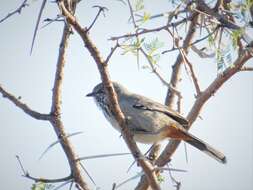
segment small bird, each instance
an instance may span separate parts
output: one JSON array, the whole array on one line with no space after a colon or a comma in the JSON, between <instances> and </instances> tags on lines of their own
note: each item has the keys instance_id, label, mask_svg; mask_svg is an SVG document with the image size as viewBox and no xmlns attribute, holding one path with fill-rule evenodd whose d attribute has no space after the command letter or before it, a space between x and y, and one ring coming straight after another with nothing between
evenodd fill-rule
<instances>
[{"instance_id":1,"label":"small bird","mask_svg":"<svg viewBox=\"0 0 253 190\"><path fill-rule=\"evenodd\" d=\"M225 155L215 149L203 141L189 133L185 128L189 125L188 121L182 116L177 112L170 109L166 106L141 95L133 93L128 90L123 86L117 82L113 82L113 86L117 95L118 100L120 108L124 115L127 120L127 126L133 135L134 140L138 142L148 144L152 143L159 142L165 139L173 139L182 140L186 142L222 163L226 163L226 159ZM114 114L111 110L109 105L109 101L102 83L100 83L94 87L92 92L85 96L93 97L97 106L101 109L104 114L106 118L116 130L121 131L121 129L116 120Z\"/></svg>"}]
</instances>

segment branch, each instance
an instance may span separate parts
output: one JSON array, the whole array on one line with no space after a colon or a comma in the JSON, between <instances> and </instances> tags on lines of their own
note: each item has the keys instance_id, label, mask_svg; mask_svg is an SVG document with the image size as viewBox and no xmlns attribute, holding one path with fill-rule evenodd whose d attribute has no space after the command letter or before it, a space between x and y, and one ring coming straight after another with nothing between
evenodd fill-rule
<instances>
[{"instance_id":1,"label":"branch","mask_svg":"<svg viewBox=\"0 0 253 190\"><path fill-rule=\"evenodd\" d=\"M242 67L252 56L248 50L244 50L240 56L236 59L234 63L234 67L231 67L224 71L224 73L218 76L197 98L190 111L188 114L187 118L189 122L189 123L188 130L192 124L197 118L203 106L207 101L210 97L212 97L215 92L220 89L221 86L235 74L240 71ZM166 164L168 159L170 159L180 143L180 141L175 140L171 140L167 146L166 149L168 151L164 151L157 160L156 164L161 167Z\"/></svg>"},{"instance_id":2,"label":"branch","mask_svg":"<svg viewBox=\"0 0 253 190\"><path fill-rule=\"evenodd\" d=\"M198 9L201 13L202 12L208 16L210 16L216 18L222 25L223 26L233 30L240 29L240 27L231 21L225 18L225 16L218 13L219 12L215 10L210 8L203 0L196 0L197 6L198 6L197 11Z\"/></svg>"},{"instance_id":3,"label":"branch","mask_svg":"<svg viewBox=\"0 0 253 190\"><path fill-rule=\"evenodd\" d=\"M209 54L205 53L202 49L198 49L194 44L193 46L191 46L192 51L193 51L197 54L198 54L200 58L211 58L215 57L215 53L211 53Z\"/></svg>"},{"instance_id":4,"label":"branch","mask_svg":"<svg viewBox=\"0 0 253 190\"><path fill-rule=\"evenodd\" d=\"M191 16L187 18L183 18L182 20L172 23L169 23L163 26L154 28L152 29L142 29L142 30L138 32L138 31L134 33L131 33L119 36L109 38L111 39L109 40L118 40L124 38L136 37L141 35L149 33L158 32L162 30L166 30L169 27L174 27L186 22L187 20L191 20L192 18L192 16Z\"/></svg>"},{"instance_id":5,"label":"branch","mask_svg":"<svg viewBox=\"0 0 253 190\"><path fill-rule=\"evenodd\" d=\"M75 29L82 39L88 51L89 51L97 66L108 97L111 103L110 105L112 110L115 115L116 120L121 128L122 135L132 154L137 160L138 163L142 168L148 178L150 184L154 190L159 190L160 188L157 181L156 177L151 164L145 160L133 139L131 134L128 128L123 114L120 109L118 102L117 97L112 84L110 80L107 64L105 64L96 47L91 40L88 34L85 29L83 29L72 14L68 12L64 5L62 0L58 2L59 7L62 11L62 14L66 17L66 21Z\"/></svg>"},{"instance_id":6,"label":"branch","mask_svg":"<svg viewBox=\"0 0 253 190\"><path fill-rule=\"evenodd\" d=\"M119 43L117 42L119 41L117 41L114 47L112 47L110 52L105 61L105 64L108 64L109 61L115 51L118 47L120 47Z\"/></svg>"},{"instance_id":7,"label":"branch","mask_svg":"<svg viewBox=\"0 0 253 190\"><path fill-rule=\"evenodd\" d=\"M32 41L30 52L30 56L32 53L33 48L35 41L35 40L37 33L38 29L42 14L46 4L47 0L43 0L40 8L39 15L38 15L34 31Z\"/></svg>"},{"instance_id":8,"label":"branch","mask_svg":"<svg viewBox=\"0 0 253 190\"><path fill-rule=\"evenodd\" d=\"M81 174L81 168L78 162L76 162L77 156L75 153L72 145L67 137L68 137L67 133L65 131L63 124L61 120L61 93L63 78L63 69L65 64L66 50L68 45L69 37L71 33L71 30L69 26L65 22L65 24L60 45L58 58L55 76L53 91L52 98L51 113L52 117L50 121L54 128L55 134L56 132L57 137L61 139L60 143L67 158L71 171L74 181L84 190L89 190L88 186L84 179L84 178Z\"/></svg>"},{"instance_id":9,"label":"branch","mask_svg":"<svg viewBox=\"0 0 253 190\"><path fill-rule=\"evenodd\" d=\"M73 179L73 176L71 175L68 176L63 178L54 179L38 178L32 177L24 168L19 156L17 154L16 156L17 160L20 166L23 173L23 175L22 176L32 180L36 182L36 183L38 182L51 183L55 183L67 181Z\"/></svg>"},{"instance_id":10,"label":"branch","mask_svg":"<svg viewBox=\"0 0 253 190\"><path fill-rule=\"evenodd\" d=\"M188 66L190 70L192 80L194 84L196 92L196 96L198 96L202 93L201 92L198 82L195 72L194 72L192 64L190 62L187 57L185 53L181 48L180 51L184 60L184 61Z\"/></svg>"},{"instance_id":11,"label":"branch","mask_svg":"<svg viewBox=\"0 0 253 190\"><path fill-rule=\"evenodd\" d=\"M15 10L12 12L8 13L5 17L0 20L0 23L4 22L6 20L10 17L18 13L19 14L21 14L22 9L30 5L26 2L29 0L24 0L20 6Z\"/></svg>"},{"instance_id":12,"label":"branch","mask_svg":"<svg viewBox=\"0 0 253 190\"><path fill-rule=\"evenodd\" d=\"M183 62L182 56L183 55L179 54L176 60L176 61L172 67L172 73L170 81L171 86L175 89L177 88L179 82L180 76L181 66ZM195 28L198 18L198 13L193 13L192 16L192 21L189 27L188 32L183 43L184 50L187 54L189 48L188 44L190 44L192 40L195 33L196 28ZM172 88L168 88L167 94L165 102L166 105L171 108L174 102L176 95L175 91L172 90ZM142 177L136 188L136 190L143 190L148 189L149 185L145 176L143 177ZM164 152L168 151L166 147L162 154L164 154ZM171 159L169 158L168 158L166 163ZM160 155L159 158L161 157Z\"/></svg>"},{"instance_id":13,"label":"branch","mask_svg":"<svg viewBox=\"0 0 253 190\"><path fill-rule=\"evenodd\" d=\"M133 10L131 4L129 0L127 0L128 5L129 7L130 13L133 23L135 29L139 28L138 27L135 20Z\"/></svg>"},{"instance_id":14,"label":"branch","mask_svg":"<svg viewBox=\"0 0 253 190\"><path fill-rule=\"evenodd\" d=\"M246 67L243 67L239 70L242 71L253 71L253 67L249 67L245 66Z\"/></svg>"},{"instance_id":15,"label":"branch","mask_svg":"<svg viewBox=\"0 0 253 190\"><path fill-rule=\"evenodd\" d=\"M162 73L159 73L150 59L149 55L147 55L147 53L142 49L144 48L140 48L140 50L148 61L149 64L151 68L153 73L157 76L162 83L163 84L169 88L170 90L174 92L177 97L178 95L177 109L180 114L181 108L181 101L183 97L182 96L180 91L179 91L175 88L168 82L165 80L161 74Z\"/></svg>"},{"instance_id":16,"label":"branch","mask_svg":"<svg viewBox=\"0 0 253 190\"><path fill-rule=\"evenodd\" d=\"M179 82L179 78L181 67L183 61L182 56L183 55L179 54L176 60L176 61L172 67L172 73L170 81L170 84L176 89ZM198 18L198 13L194 13L193 15L193 19L189 27L188 32L183 43L183 48L187 55L188 52L189 46L189 45L191 42L195 33L195 28ZM174 92L169 88L167 92L165 103L168 107L172 107L173 104L175 99L175 92Z\"/></svg>"},{"instance_id":17,"label":"branch","mask_svg":"<svg viewBox=\"0 0 253 190\"><path fill-rule=\"evenodd\" d=\"M163 51L162 54L163 54L173 51L178 50L184 48L191 47L200 42L206 39L211 36L217 31L220 26L217 26L214 30L207 35L199 39L195 40L195 41L188 44L186 45L188 46L184 46L184 45L180 47L175 47L177 48L173 47L172 49Z\"/></svg>"},{"instance_id":18,"label":"branch","mask_svg":"<svg viewBox=\"0 0 253 190\"><path fill-rule=\"evenodd\" d=\"M108 12L108 8L96 5L97 6L93 6L93 8L99 8L99 10L93 21L89 27L88 27L87 31L88 31L92 28L99 16L103 11L103 14L106 9Z\"/></svg>"},{"instance_id":19,"label":"branch","mask_svg":"<svg viewBox=\"0 0 253 190\"><path fill-rule=\"evenodd\" d=\"M19 108L25 112L27 114L36 119L41 120L50 120L51 116L48 114L43 114L36 111L35 111L28 106L24 103L20 101L21 97L16 98L15 96L8 92L0 85L0 92L3 96L3 97L8 99Z\"/></svg>"}]
</instances>

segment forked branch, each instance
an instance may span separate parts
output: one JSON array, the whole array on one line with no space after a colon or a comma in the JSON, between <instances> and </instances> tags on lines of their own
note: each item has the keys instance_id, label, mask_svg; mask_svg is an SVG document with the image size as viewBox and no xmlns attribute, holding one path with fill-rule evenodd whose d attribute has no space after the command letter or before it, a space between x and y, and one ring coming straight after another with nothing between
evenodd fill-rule
<instances>
[{"instance_id":1,"label":"forked branch","mask_svg":"<svg viewBox=\"0 0 253 190\"><path fill-rule=\"evenodd\" d=\"M121 127L122 135L132 154L137 160L138 163L142 168L148 178L149 182L151 186L154 190L159 190L160 188L151 164L145 160L133 139L132 135L127 127L124 115L121 111L118 102L117 97L111 82L109 74L107 65L100 55L99 51L91 40L86 30L82 28L80 24L78 23L76 19L66 8L62 0L57 3L62 11L62 14L66 17L66 21L75 29L82 39L87 49L90 53L94 60L97 66L108 97L110 102L111 108L115 115L117 121Z\"/></svg>"}]
</instances>

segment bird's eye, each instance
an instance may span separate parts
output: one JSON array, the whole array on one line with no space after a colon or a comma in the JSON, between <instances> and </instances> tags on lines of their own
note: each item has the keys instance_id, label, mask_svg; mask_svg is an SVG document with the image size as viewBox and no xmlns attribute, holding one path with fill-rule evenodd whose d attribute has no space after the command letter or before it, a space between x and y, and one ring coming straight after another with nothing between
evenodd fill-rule
<instances>
[{"instance_id":1,"label":"bird's eye","mask_svg":"<svg viewBox=\"0 0 253 190\"><path fill-rule=\"evenodd\" d=\"M98 93L103 94L104 93L104 89L100 89L98 92Z\"/></svg>"}]
</instances>

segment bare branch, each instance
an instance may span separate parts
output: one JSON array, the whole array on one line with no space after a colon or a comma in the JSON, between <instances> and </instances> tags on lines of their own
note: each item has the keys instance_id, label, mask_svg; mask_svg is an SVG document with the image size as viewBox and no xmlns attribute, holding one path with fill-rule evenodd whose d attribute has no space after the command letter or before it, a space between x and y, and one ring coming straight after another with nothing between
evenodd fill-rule
<instances>
[{"instance_id":1,"label":"bare branch","mask_svg":"<svg viewBox=\"0 0 253 190\"><path fill-rule=\"evenodd\" d=\"M252 56L248 50L244 50L240 56L236 59L234 63L234 67L230 67L224 71L224 73L218 76L202 93L198 96L189 113L188 114L187 118L189 122L189 123L188 130L192 124L197 118L201 109L210 97L212 97L215 92L220 89L221 86L235 74L240 71L242 67ZM157 160L156 164L159 166L162 166L167 163L168 158L172 158L171 157L177 148L180 143L180 141L175 140L171 140L169 144L166 147L166 151L163 151L163 152Z\"/></svg>"},{"instance_id":2,"label":"bare branch","mask_svg":"<svg viewBox=\"0 0 253 190\"><path fill-rule=\"evenodd\" d=\"M196 44L206 39L211 36L217 31L220 26L217 26L214 30L207 35L201 38L196 40L193 42L188 44L188 45L186 46L191 47ZM180 47L173 47L172 49L163 51L162 54L168 53L170 52L184 48L188 48L186 47L184 45Z\"/></svg>"},{"instance_id":3,"label":"bare branch","mask_svg":"<svg viewBox=\"0 0 253 190\"><path fill-rule=\"evenodd\" d=\"M6 20L10 17L16 14L21 14L23 8L27 7L28 6L30 5L26 2L29 0L24 0L19 7L15 10L9 13L3 18L0 20L0 23L4 22Z\"/></svg>"},{"instance_id":4,"label":"bare branch","mask_svg":"<svg viewBox=\"0 0 253 190\"><path fill-rule=\"evenodd\" d=\"M41 27L42 28L44 28L49 25L55 22L64 22L64 19L61 19L61 15L57 15L56 17L52 19L50 18L43 19L45 20L42 22L48 22Z\"/></svg>"},{"instance_id":5,"label":"bare branch","mask_svg":"<svg viewBox=\"0 0 253 190\"><path fill-rule=\"evenodd\" d=\"M33 48L35 41L35 40L37 33L38 29L42 14L46 4L47 0L43 0L40 8L39 15L38 15L34 31L32 41L30 52L30 56L32 53Z\"/></svg>"},{"instance_id":6,"label":"bare branch","mask_svg":"<svg viewBox=\"0 0 253 190\"><path fill-rule=\"evenodd\" d=\"M149 33L158 32L162 30L166 30L169 27L174 27L186 22L187 20L191 20L192 18L192 16L187 17L189 18L184 18L181 20L173 23L169 23L163 26L154 28L152 29L143 29L140 31L135 32L137 33L131 33L115 37L111 37L110 40L118 40L124 38L136 37L141 35Z\"/></svg>"},{"instance_id":7,"label":"bare branch","mask_svg":"<svg viewBox=\"0 0 253 190\"><path fill-rule=\"evenodd\" d=\"M108 64L109 61L115 51L119 46L120 48L119 42L118 44L118 40L113 48L111 48L111 50L105 61L105 64Z\"/></svg>"},{"instance_id":8,"label":"bare branch","mask_svg":"<svg viewBox=\"0 0 253 190\"><path fill-rule=\"evenodd\" d=\"M194 44L192 47L191 45L191 48L194 52L200 56L200 58L211 58L215 57L215 53L211 53L209 54L205 53L202 49L198 49Z\"/></svg>"},{"instance_id":9,"label":"bare branch","mask_svg":"<svg viewBox=\"0 0 253 190\"><path fill-rule=\"evenodd\" d=\"M16 158L20 166L23 173L23 175L21 175L36 182L52 183L55 183L67 181L73 179L72 175L70 175L66 177L57 179L53 179L39 178L32 177L29 173L25 170L20 158L17 154L16 157Z\"/></svg>"},{"instance_id":10,"label":"bare branch","mask_svg":"<svg viewBox=\"0 0 253 190\"><path fill-rule=\"evenodd\" d=\"M195 87L196 92L196 96L198 96L202 93L201 92L198 82L196 75L193 69L193 67L191 63L188 59L185 53L181 48L180 51L182 55L184 61L188 66L190 70L191 73L191 77L193 81L193 83Z\"/></svg>"},{"instance_id":11,"label":"bare branch","mask_svg":"<svg viewBox=\"0 0 253 190\"><path fill-rule=\"evenodd\" d=\"M249 67L245 66L246 67L243 67L239 70L242 71L253 71L253 67Z\"/></svg>"},{"instance_id":12,"label":"bare branch","mask_svg":"<svg viewBox=\"0 0 253 190\"><path fill-rule=\"evenodd\" d=\"M233 22L225 18L224 15L219 14L218 12L213 9L212 9L202 0L196 0L196 2L198 6L197 10L198 10L202 13L206 14L208 16L216 18L222 25L222 26L226 27L230 29L240 29L240 27Z\"/></svg>"},{"instance_id":13,"label":"bare branch","mask_svg":"<svg viewBox=\"0 0 253 190\"><path fill-rule=\"evenodd\" d=\"M193 15L193 19L189 27L189 29L182 46L187 55L188 52L189 46L195 33L195 27L197 22L198 16L198 14L196 13L194 14ZM173 71L171 76L170 83L176 89L179 82L179 74L181 69L181 65L183 61L182 56L183 55L179 54L176 60L176 61L172 67ZM172 107L175 97L176 93L169 88L167 92L165 103L168 107Z\"/></svg>"},{"instance_id":14,"label":"bare branch","mask_svg":"<svg viewBox=\"0 0 253 190\"><path fill-rule=\"evenodd\" d=\"M99 10L93 21L89 27L88 26L87 32L90 31L90 30L93 26L101 13L103 12L104 14L105 10L108 11L108 8L96 5L97 6L93 6L93 8L99 8Z\"/></svg>"},{"instance_id":15,"label":"bare branch","mask_svg":"<svg viewBox=\"0 0 253 190\"><path fill-rule=\"evenodd\" d=\"M133 139L131 134L126 124L125 118L123 114L120 109L118 102L117 97L111 82L107 66L100 55L100 54L88 35L85 29L83 29L72 14L66 9L62 0L57 3L62 11L62 14L66 17L66 21L75 29L82 39L87 49L90 53L94 60L97 65L103 83L105 87L106 93L111 103L110 105L112 110L115 115L116 120L121 128L122 135L132 154L137 160L139 164L142 168L148 178L150 184L154 190L160 189L159 185L154 172L152 165L145 160Z\"/></svg>"},{"instance_id":16,"label":"bare branch","mask_svg":"<svg viewBox=\"0 0 253 190\"><path fill-rule=\"evenodd\" d=\"M24 103L20 101L21 97L16 98L15 96L8 92L0 85L0 92L3 96L3 97L8 99L18 107L21 109L27 114L36 119L41 120L50 120L51 116L48 114L43 114L33 110L28 106Z\"/></svg>"},{"instance_id":17,"label":"bare branch","mask_svg":"<svg viewBox=\"0 0 253 190\"><path fill-rule=\"evenodd\" d=\"M133 9L129 0L127 0L128 5L129 7L130 13L133 23L135 29L139 28L138 27L135 20L133 12Z\"/></svg>"},{"instance_id":18,"label":"bare branch","mask_svg":"<svg viewBox=\"0 0 253 190\"><path fill-rule=\"evenodd\" d=\"M179 54L172 68L172 73L170 81L170 83L173 88L177 88L179 82L180 76L181 66L183 61L182 56L183 55ZM191 17L192 17L192 20L188 30L188 32L183 43L184 50L187 54L189 48L188 44L190 44L195 33L196 27L195 28L198 18L198 13L193 13ZM166 98L165 103L168 107L172 108L176 95L175 91L172 90L172 88L168 88L167 94ZM148 189L149 185L145 176L143 177L142 177L136 188L136 190L143 190ZM161 155L165 155L168 150L170 150L168 146L168 144ZM164 156L163 158L166 163L170 161L170 157L167 157L167 159ZM158 160L162 159L161 158L161 156L159 156ZM182 101L178 101L180 105L180 103ZM161 166L163 165L159 165L157 166Z\"/></svg>"},{"instance_id":19,"label":"bare branch","mask_svg":"<svg viewBox=\"0 0 253 190\"><path fill-rule=\"evenodd\" d=\"M56 69L54 84L53 90L52 99L51 111L52 117L50 121L54 128L55 134L56 132L57 137L61 139L60 143L67 157L74 181L84 190L88 190L89 189L87 184L84 179L84 178L81 174L81 169L80 165L76 162L77 157L74 151L73 147L68 138L61 120L61 93L63 78L63 69L65 64L66 50L68 45L69 37L71 33L71 32L70 28L66 22L64 27L60 46L59 51L58 59Z\"/></svg>"}]
</instances>

